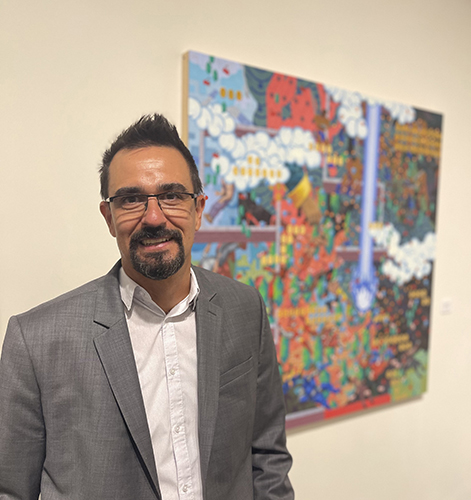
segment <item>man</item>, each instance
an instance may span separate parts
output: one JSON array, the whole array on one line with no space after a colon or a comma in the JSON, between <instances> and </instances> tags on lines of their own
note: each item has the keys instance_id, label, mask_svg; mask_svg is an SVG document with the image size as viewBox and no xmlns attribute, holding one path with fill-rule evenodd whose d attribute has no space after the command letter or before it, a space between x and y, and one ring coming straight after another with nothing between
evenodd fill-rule
<instances>
[{"instance_id":1,"label":"man","mask_svg":"<svg viewBox=\"0 0 471 500\"><path fill-rule=\"evenodd\" d=\"M285 447L284 408L274 347L263 301L255 289L199 268L191 268L191 248L195 232L200 228L205 199L195 162L174 128L161 115L145 116L120 135L104 155L101 170L101 210L112 236L116 238L122 259L107 275L10 320L0 363L0 500L8 500L53 499L213 500L290 499L294 497L287 475L292 460Z\"/></svg>"}]
</instances>

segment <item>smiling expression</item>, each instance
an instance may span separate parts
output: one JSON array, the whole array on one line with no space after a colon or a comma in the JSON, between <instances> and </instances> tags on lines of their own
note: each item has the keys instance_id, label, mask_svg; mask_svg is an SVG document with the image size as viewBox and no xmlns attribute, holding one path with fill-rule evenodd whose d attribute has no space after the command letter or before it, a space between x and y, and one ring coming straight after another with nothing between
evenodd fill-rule
<instances>
[{"instance_id":1,"label":"smiling expression","mask_svg":"<svg viewBox=\"0 0 471 500\"><path fill-rule=\"evenodd\" d=\"M191 250L195 232L200 228L205 199L201 195L196 201L190 200L187 210L170 217L164 215L159 206L156 198L149 198L147 209L144 214L137 215L116 209L112 203L101 202L100 209L108 225L111 234L116 237L122 260L122 265L127 274L136 282L142 284L142 278L158 280L181 276L188 277L191 263ZM168 191L177 191L194 192L188 165L179 151L170 147L151 146L132 150L123 149L116 154L111 162L109 172L109 196L134 193L156 194Z\"/></svg>"}]
</instances>

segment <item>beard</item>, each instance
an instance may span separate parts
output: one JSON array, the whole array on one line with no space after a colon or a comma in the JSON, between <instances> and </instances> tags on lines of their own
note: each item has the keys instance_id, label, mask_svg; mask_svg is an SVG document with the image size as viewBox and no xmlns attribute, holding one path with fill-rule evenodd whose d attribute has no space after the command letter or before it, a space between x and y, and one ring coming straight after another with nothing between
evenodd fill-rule
<instances>
[{"instance_id":1,"label":"beard","mask_svg":"<svg viewBox=\"0 0 471 500\"><path fill-rule=\"evenodd\" d=\"M131 262L135 270L147 278L154 280L165 280L179 271L183 265L185 260L185 256L181 232L175 230L167 229L161 225L156 227L148 227L143 229L132 235L130 242L130 256ZM166 259L165 251L148 254L145 258L141 258L138 254L138 250L142 240L149 238L164 238L173 240L178 246L178 251L176 256L170 259Z\"/></svg>"}]
</instances>

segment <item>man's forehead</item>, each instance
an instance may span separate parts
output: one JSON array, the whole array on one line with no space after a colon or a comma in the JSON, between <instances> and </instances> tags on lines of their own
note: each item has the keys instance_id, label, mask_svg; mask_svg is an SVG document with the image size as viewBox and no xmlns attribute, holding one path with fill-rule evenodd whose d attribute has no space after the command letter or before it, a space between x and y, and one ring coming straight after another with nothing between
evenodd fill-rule
<instances>
[{"instance_id":1,"label":"man's forehead","mask_svg":"<svg viewBox=\"0 0 471 500\"><path fill-rule=\"evenodd\" d=\"M125 177L136 175L161 176L165 176L170 179L174 178L191 182L191 178L190 169L186 160L182 154L176 148L164 146L147 146L143 147L130 149L122 149L116 153L111 162L109 171L110 185L116 180Z\"/></svg>"},{"instance_id":2,"label":"man's forehead","mask_svg":"<svg viewBox=\"0 0 471 500\"><path fill-rule=\"evenodd\" d=\"M147 156L171 156L178 158L182 161L186 163L185 159L179 150L171 146L147 145L149 146L144 146L129 148L123 148L118 151L114 156L110 164L117 161L121 161L124 159L135 160Z\"/></svg>"}]
</instances>

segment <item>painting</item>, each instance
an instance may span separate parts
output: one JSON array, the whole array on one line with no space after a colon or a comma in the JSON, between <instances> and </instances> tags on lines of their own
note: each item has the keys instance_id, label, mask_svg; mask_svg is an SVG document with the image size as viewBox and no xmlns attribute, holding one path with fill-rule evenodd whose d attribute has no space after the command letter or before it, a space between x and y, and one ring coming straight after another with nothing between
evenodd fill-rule
<instances>
[{"instance_id":1,"label":"painting","mask_svg":"<svg viewBox=\"0 0 471 500\"><path fill-rule=\"evenodd\" d=\"M203 223L193 245L193 263L255 287L263 297L276 346L287 411L287 428L421 396L427 388L432 280L436 241L436 214L442 126L441 114L327 85L191 51L184 55L183 135L197 163L207 197Z\"/></svg>"}]
</instances>

